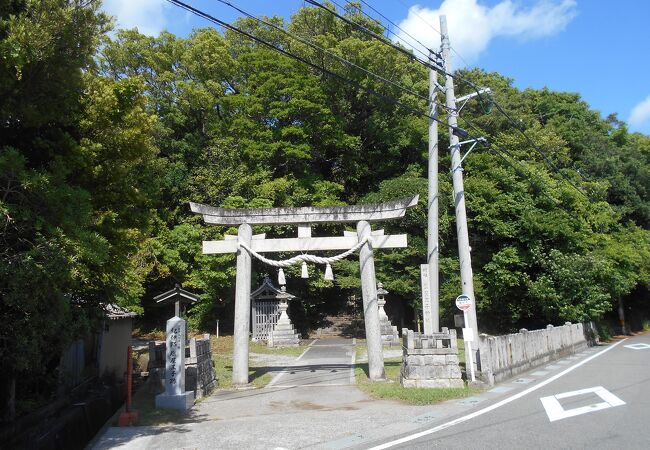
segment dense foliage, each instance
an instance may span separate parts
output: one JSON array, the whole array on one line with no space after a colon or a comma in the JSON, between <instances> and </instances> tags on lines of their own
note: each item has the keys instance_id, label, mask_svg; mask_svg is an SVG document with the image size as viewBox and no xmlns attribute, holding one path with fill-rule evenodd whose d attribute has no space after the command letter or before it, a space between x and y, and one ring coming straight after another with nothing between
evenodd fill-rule
<instances>
[{"instance_id":1,"label":"dense foliage","mask_svg":"<svg viewBox=\"0 0 650 450\"><path fill-rule=\"evenodd\" d=\"M0 253L0 320L3 324L0 336L0 364L3 368L3 393L11 398L16 378L19 390L31 389L46 393L57 380L56 368L62 352L73 338L93 329L102 302L118 302L137 306L143 291L144 274L138 256L143 242L150 235L152 186L157 150L151 134L157 117L146 109L143 80L136 78L116 80L96 75L93 59L104 33L109 29L109 18L97 12L98 4L70 0L4 1L0 15L0 219L1 238Z\"/></svg>"},{"instance_id":2,"label":"dense foliage","mask_svg":"<svg viewBox=\"0 0 650 450\"><path fill-rule=\"evenodd\" d=\"M188 201L227 207L331 205L384 201L419 193L421 201L403 220L384 224L387 231L409 234L409 249L377 252L377 275L395 299L419 307L419 266L426 254L427 118L309 67L232 32L198 29L185 39L165 32L155 38L125 29L106 39L109 22L93 2L74 0L28 0L7 2L0 9L0 225L3 231L0 264L1 318L5 326L0 337L0 363L12 377L50 367L63 347L88 322L101 302L116 302L150 314L147 301L176 282L200 294L203 300L189 311L194 326L209 326L217 317L226 318L233 299L234 256L201 255L201 239L220 239L229 230L205 225L189 212ZM515 88L509 78L475 69L457 75L493 90L496 100L520 122L515 126L498 111L488 112L478 103L469 103L461 117L480 127L483 135L507 153L481 148L463 163L479 322L482 329L496 331L600 318L633 291L647 300L650 263L650 137L629 131L615 116L603 118L575 94ZM251 19L238 20L238 26L316 64L423 112L429 79L423 67L321 10L303 7L286 25L280 17L268 20L410 90L400 90ZM310 324L339 299L359 293L358 266L353 259L336 264L334 284L314 275L305 283L290 269L288 287L302 298L295 312L302 324ZM441 295L444 323L451 321L451 302L460 291L451 187L446 129L441 128ZM383 29L350 6L346 16L382 34ZM256 230L272 236L291 236L296 230L280 227ZM321 226L315 231L323 235L343 232L340 226ZM532 148L516 127L524 129L546 157ZM457 79L458 96L472 91L471 86ZM256 263L257 278L272 271Z\"/></svg>"}]
</instances>

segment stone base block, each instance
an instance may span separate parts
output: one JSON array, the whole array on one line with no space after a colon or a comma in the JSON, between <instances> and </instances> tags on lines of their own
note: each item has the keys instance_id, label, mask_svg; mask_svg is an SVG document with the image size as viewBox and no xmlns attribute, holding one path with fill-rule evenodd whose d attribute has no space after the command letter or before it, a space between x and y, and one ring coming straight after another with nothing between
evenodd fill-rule
<instances>
[{"instance_id":1,"label":"stone base block","mask_svg":"<svg viewBox=\"0 0 650 450\"><path fill-rule=\"evenodd\" d=\"M297 347L300 345L299 344L298 340L274 340L267 346L272 347Z\"/></svg>"},{"instance_id":2,"label":"stone base block","mask_svg":"<svg viewBox=\"0 0 650 450\"><path fill-rule=\"evenodd\" d=\"M165 393L160 394L155 397L155 404L157 408L166 409L173 409L185 411L189 409L193 406L194 400L194 391L190 391L177 395L168 395Z\"/></svg>"},{"instance_id":3,"label":"stone base block","mask_svg":"<svg viewBox=\"0 0 650 450\"><path fill-rule=\"evenodd\" d=\"M281 319L275 326L273 330L269 335L267 343L268 347L295 347L299 346L300 338L299 334L295 330L289 319Z\"/></svg>"},{"instance_id":4,"label":"stone base block","mask_svg":"<svg viewBox=\"0 0 650 450\"><path fill-rule=\"evenodd\" d=\"M408 388L464 388L465 385L462 379L407 379L401 378L400 382L403 387Z\"/></svg>"}]
</instances>

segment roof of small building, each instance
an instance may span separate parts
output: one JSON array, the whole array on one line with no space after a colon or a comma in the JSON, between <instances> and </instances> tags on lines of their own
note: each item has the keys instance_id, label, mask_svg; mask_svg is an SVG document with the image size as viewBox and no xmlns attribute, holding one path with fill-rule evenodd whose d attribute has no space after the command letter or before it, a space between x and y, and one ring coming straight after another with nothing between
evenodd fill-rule
<instances>
[{"instance_id":1,"label":"roof of small building","mask_svg":"<svg viewBox=\"0 0 650 450\"><path fill-rule=\"evenodd\" d=\"M137 313L130 311L126 308L120 306L114 303L104 304L103 303L102 307L106 313L106 315L109 319L114 320L127 318L131 318L137 316Z\"/></svg>"},{"instance_id":2,"label":"roof of small building","mask_svg":"<svg viewBox=\"0 0 650 450\"><path fill-rule=\"evenodd\" d=\"M201 298L199 296L181 288L179 284L176 284L174 288L166 292L160 294L154 297L154 300L159 304L163 304L170 303L175 301L179 301L182 303L191 303L199 300Z\"/></svg>"},{"instance_id":3,"label":"roof of small building","mask_svg":"<svg viewBox=\"0 0 650 450\"><path fill-rule=\"evenodd\" d=\"M270 279L271 278L266 277L261 285L253 292L252 292L250 297L254 300L261 299L270 300L279 299L283 297L288 300L291 300L297 298L296 296L287 292L284 286L280 289L274 286Z\"/></svg>"}]
</instances>

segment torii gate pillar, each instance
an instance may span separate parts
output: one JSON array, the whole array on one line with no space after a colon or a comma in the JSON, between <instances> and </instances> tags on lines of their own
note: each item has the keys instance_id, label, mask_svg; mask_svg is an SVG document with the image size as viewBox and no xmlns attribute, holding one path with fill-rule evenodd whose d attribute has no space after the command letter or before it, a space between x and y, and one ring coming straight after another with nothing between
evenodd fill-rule
<instances>
[{"instance_id":1,"label":"torii gate pillar","mask_svg":"<svg viewBox=\"0 0 650 450\"><path fill-rule=\"evenodd\" d=\"M369 378L372 380L380 380L385 378L383 353L381 337L377 299L376 279L374 261L374 257L371 242L367 242L360 249L359 255L364 317L369 369ZM360 221L357 225L357 235L360 242L371 237L371 225L366 221Z\"/></svg>"},{"instance_id":2,"label":"torii gate pillar","mask_svg":"<svg viewBox=\"0 0 650 450\"><path fill-rule=\"evenodd\" d=\"M251 265L252 267L251 255L244 249L240 247L237 252L236 277L235 310L233 345L233 368L232 381L234 386L244 386L249 384L249 341L251 278ZM250 247L252 239L252 229L249 224L245 223L239 226L237 239Z\"/></svg>"}]
</instances>

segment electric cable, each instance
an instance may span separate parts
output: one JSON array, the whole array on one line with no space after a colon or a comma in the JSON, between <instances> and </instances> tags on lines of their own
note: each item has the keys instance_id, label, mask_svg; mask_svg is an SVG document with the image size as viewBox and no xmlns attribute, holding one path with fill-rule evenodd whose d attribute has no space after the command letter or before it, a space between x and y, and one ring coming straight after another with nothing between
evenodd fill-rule
<instances>
[{"instance_id":1,"label":"electric cable","mask_svg":"<svg viewBox=\"0 0 650 450\"><path fill-rule=\"evenodd\" d=\"M427 46L391 20L371 5L371 4L364 0L360 0L362 4L366 5L369 8L381 17L390 24L392 25L418 44L427 50L431 53L436 55L439 59L441 57L440 52L437 52ZM399 36L393 32L394 36L399 38ZM427 55L427 58L430 59L430 56ZM424 53L420 52L422 54Z\"/></svg>"},{"instance_id":2,"label":"electric cable","mask_svg":"<svg viewBox=\"0 0 650 450\"><path fill-rule=\"evenodd\" d=\"M331 10L324 5L314 0L305 0L307 3L320 8L335 16L349 25L359 30L365 34L374 38L386 45L405 55L411 59L427 67L440 73L445 73L441 67L434 65L422 60L416 56L410 51L404 48L394 44L387 39L362 25L346 17L341 15L336 11ZM329 0L336 5L340 7L336 2Z\"/></svg>"},{"instance_id":3,"label":"electric cable","mask_svg":"<svg viewBox=\"0 0 650 450\"><path fill-rule=\"evenodd\" d=\"M592 200L590 196L577 186L571 179L561 172L560 168L548 157L520 126L505 110L499 103L494 100L492 102L499 112L505 116L514 127L525 139L530 147L532 147L546 161L547 165L568 183L572 187L587 199ZM471 81L457 74L453 74L447 71L446 67L436 67L421 60L413 55L413 58L425 66L442 74L458 80L468 85L474 90L481 101L483 101L483 97L479 87ZM305 0L310 4L320 7L335 16L349 24L357 27L363 32L384 42L385 39L352 20L342 16L335 11L333 11L315 0ZM408 50L392 46L402 52L409 54ZM430 27L439 33L433 26L429 24ZM331 0L336 5L340 7L335 1ZM426 21L420 17L421 21Z\"/></svg>"},{"instance_id":4,"label":"electric cable","mask_svg":"<svg viewBox=\"0 0 650 450\"><path fill-rule=\"evenodd\" d=\"M249 18L253 19L286 35L293 39L311 47L316 50L322 51L346 65L356 68L373 77L381 81L385 82L425 101L429 101L428 97L422 95L410 89L373 72L350 61L338 55L327 49L299 36L291 33L283 28L253 15L234 5L226 0L215 0L221 3L228 6Z\"/></svg>"},{"instance_id":5,"label":"electric cable","mask_svg":"<svg viewBox=\"0 0 650 450\"><path fill-rule=\"evenodd\" d=\"M424 113L389 95L380 93L373 89L364 86L344 76L318 65L313 63L306 59L281 48L275 46L267 41L217 18L186 3L179 0L167 0L168 2L219 26L247 37L259 43L288 57L303 63L316 70L351 85L357 89L373 95L383 100L388 103L395 105L416 115L426 117L442 125L449 127L446 123L434 116ZM466 134L466 132L458 127L452 128L459 134Z\"/></svg>"}]
</instances>

